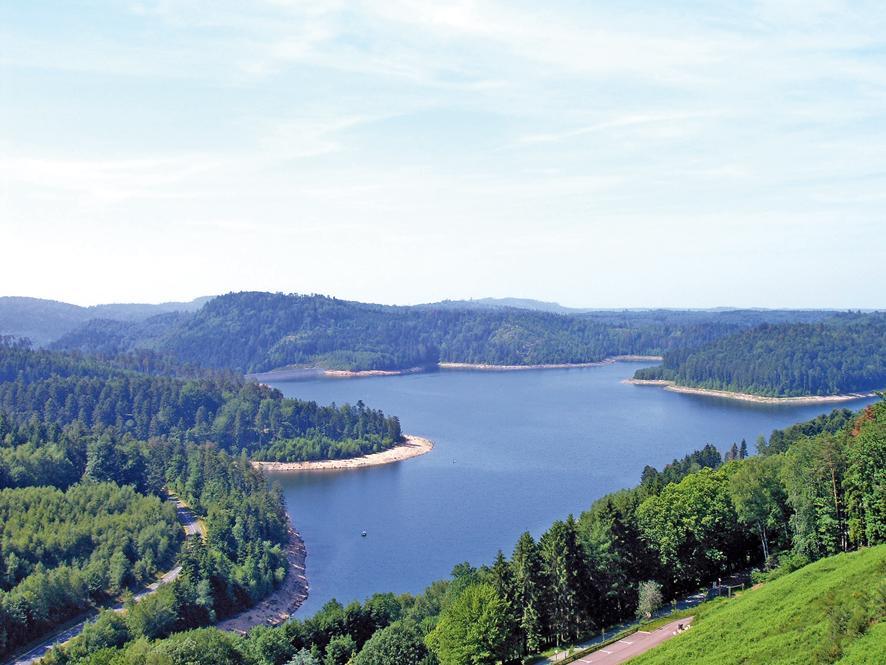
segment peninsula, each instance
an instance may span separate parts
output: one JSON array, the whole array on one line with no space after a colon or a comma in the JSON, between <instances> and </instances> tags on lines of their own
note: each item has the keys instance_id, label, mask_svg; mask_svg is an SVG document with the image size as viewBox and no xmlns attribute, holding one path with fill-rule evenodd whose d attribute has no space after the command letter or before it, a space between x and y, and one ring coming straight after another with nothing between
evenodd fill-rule
<instances>
[{"instance_id":1,"label":"peninsula","mask_svg":"<svg viewBox=\"0 0 886 665\"><path fill-rule=\"evenodd\" d=\"M429 439L413 435L404 434L402 443L386 450L357 457L338 459L292 462L256 461L251 462L254 467L267 471L276 472L301 471L328 471L356 469L393 463L398 462L425 454L431 451L434 445Z\"/></svg>"}]
</instances>

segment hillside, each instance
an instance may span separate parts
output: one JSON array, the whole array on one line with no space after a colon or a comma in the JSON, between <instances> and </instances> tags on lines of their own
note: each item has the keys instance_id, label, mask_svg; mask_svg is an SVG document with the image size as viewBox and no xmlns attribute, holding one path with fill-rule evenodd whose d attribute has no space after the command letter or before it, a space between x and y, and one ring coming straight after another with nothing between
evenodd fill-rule
<instances>
[{"instance_id":1,"label":"hillside","mask_svg":"<svg viewBox=\"0 0 886 665\"><path fill-rule=\"evenodd\" d=\"M260 372L291 365L319 366L329 369L362 370L396 370L417 367L433 367L439 362L520 365L596 362L613 355L656 355L687 346L699 346L768 320L819 320L833 313L809 312L734 310L726 312L650 311L611 311L577 315L566 315L508 307L461 308L450 306L397 307L351 302L323 296L244 292L218 296L192 315L157 317L134 323L94 321L67 334L55 343L54 348L87 352L117 353L139 348L151 348L190 363L245 372Z\"/></svg>"},{"instance_id":2,"label":"hillside","mask_svg":"<svg viewBox=\"0 0 886 665\"><path fill-rule=\"evenodd\" d=\"M157 304L122 303L118 304L104 304L86 307L50 300L26 297L0 297L0 335L8 335L29 338L35 345L43 346L94 319L106 319L131 322L143 320L155 315L172 312L189 312L196 311L211 298L203 297L187 302L169 302Z\"/></svg>"},{"instance_id":3,"label":"hillside","mask_svg":"<svg viewBox=\"0 0 886 665\"><path fill-rule=\"evenodd\" d=\"M812 663L875 663L886 651L886 632L884 628L886 585L886 545L878 546L825 558L741 595L733 601L700 607L690 631L630 661L632 665L681 664L715 664L720 665L754 663L806 665Z\"/></svg>"},{"instance_id":4,"label":"hillside","mask_svg":"<svg viewBox=\"0 0 886 665\"><path fill-rule=\"evenodd\" d=\"M714 340L696 348L682 348L666 352L661 366L637 371L634 378L646 380L672 380L678 385L773 396L825 395L876 390L886 387L886 313L844 314L816 323L765 324Z\"/></svg>"}]
</instances>

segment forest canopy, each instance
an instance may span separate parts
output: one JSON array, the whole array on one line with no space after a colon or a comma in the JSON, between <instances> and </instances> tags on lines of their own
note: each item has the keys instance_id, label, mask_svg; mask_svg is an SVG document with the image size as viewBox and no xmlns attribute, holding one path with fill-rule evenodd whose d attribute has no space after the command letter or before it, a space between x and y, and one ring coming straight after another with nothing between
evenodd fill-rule
<instances>
[{"instance_id":1,"label":"forest canopy","mask_svg":"<svg viewBox=\"0 0 886 665\"><path fill-rule=\"evenodd\" d=\"M670 380L679 385L773 396L828 395L886 389L886 313L840 315L819 323L766 324L697 346L665 351L662 366L637 370L635 379Z\"/></svg>"}]
</instances>

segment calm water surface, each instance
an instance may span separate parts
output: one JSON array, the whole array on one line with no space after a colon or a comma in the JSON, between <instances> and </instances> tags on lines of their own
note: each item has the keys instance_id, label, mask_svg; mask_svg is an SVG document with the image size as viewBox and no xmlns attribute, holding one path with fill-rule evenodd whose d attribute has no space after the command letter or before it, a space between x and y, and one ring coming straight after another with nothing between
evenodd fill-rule
<instances>
[{"instance_id":1,"label":"calm water surface","mask_svg":"<svg viewBox=\"0 0 886 665\"><path fill-rule=\"evenodd\" d=\"M332 597L344 603L384 591L420 593L428 583L447 576L455 564L466 560L476 565L490 562L501 547L509 555L520 533L527 529L538 537L554 520L583 511L602 494L637 484L646 463L658 467L711 441L722 450L745 437L752 451L757 436L831 410L831 405L797 406L758 405L729 400L671 393L658 388L620 383L642 364L620 363L595 368L509 372L445 372L408 376L355 379L325 379L273 383L288 396L340 404L361 399L368 405L399 416L404 432L432 438L436 448L429 454L392 465L342 472L272 474L284 489L288 509L308 548L307 573L312 591L299 616L311 615ZM874 401L850 402L851 409Z\"/></svg>"}]
</instances>

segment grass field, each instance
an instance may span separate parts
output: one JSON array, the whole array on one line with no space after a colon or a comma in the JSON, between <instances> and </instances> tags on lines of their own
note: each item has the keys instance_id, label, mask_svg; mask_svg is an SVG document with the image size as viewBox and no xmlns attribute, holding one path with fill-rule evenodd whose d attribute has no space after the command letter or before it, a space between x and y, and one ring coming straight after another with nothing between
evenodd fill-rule
<instances>
[{"instance_id":1,"label":"grass field","mask_svg":"<svg viewBox=\"0 0 886 665\"><path fill-rule=\"evenodd\" d=\"M824 559L743 594L731 601L699 607L691 630L630 661L631 665L674 664L788 664L807 665L815 663L868 664L886 663L886 623L882 623L886 598L886 544L876 547Z\"/></svg>"}]
</instances>

